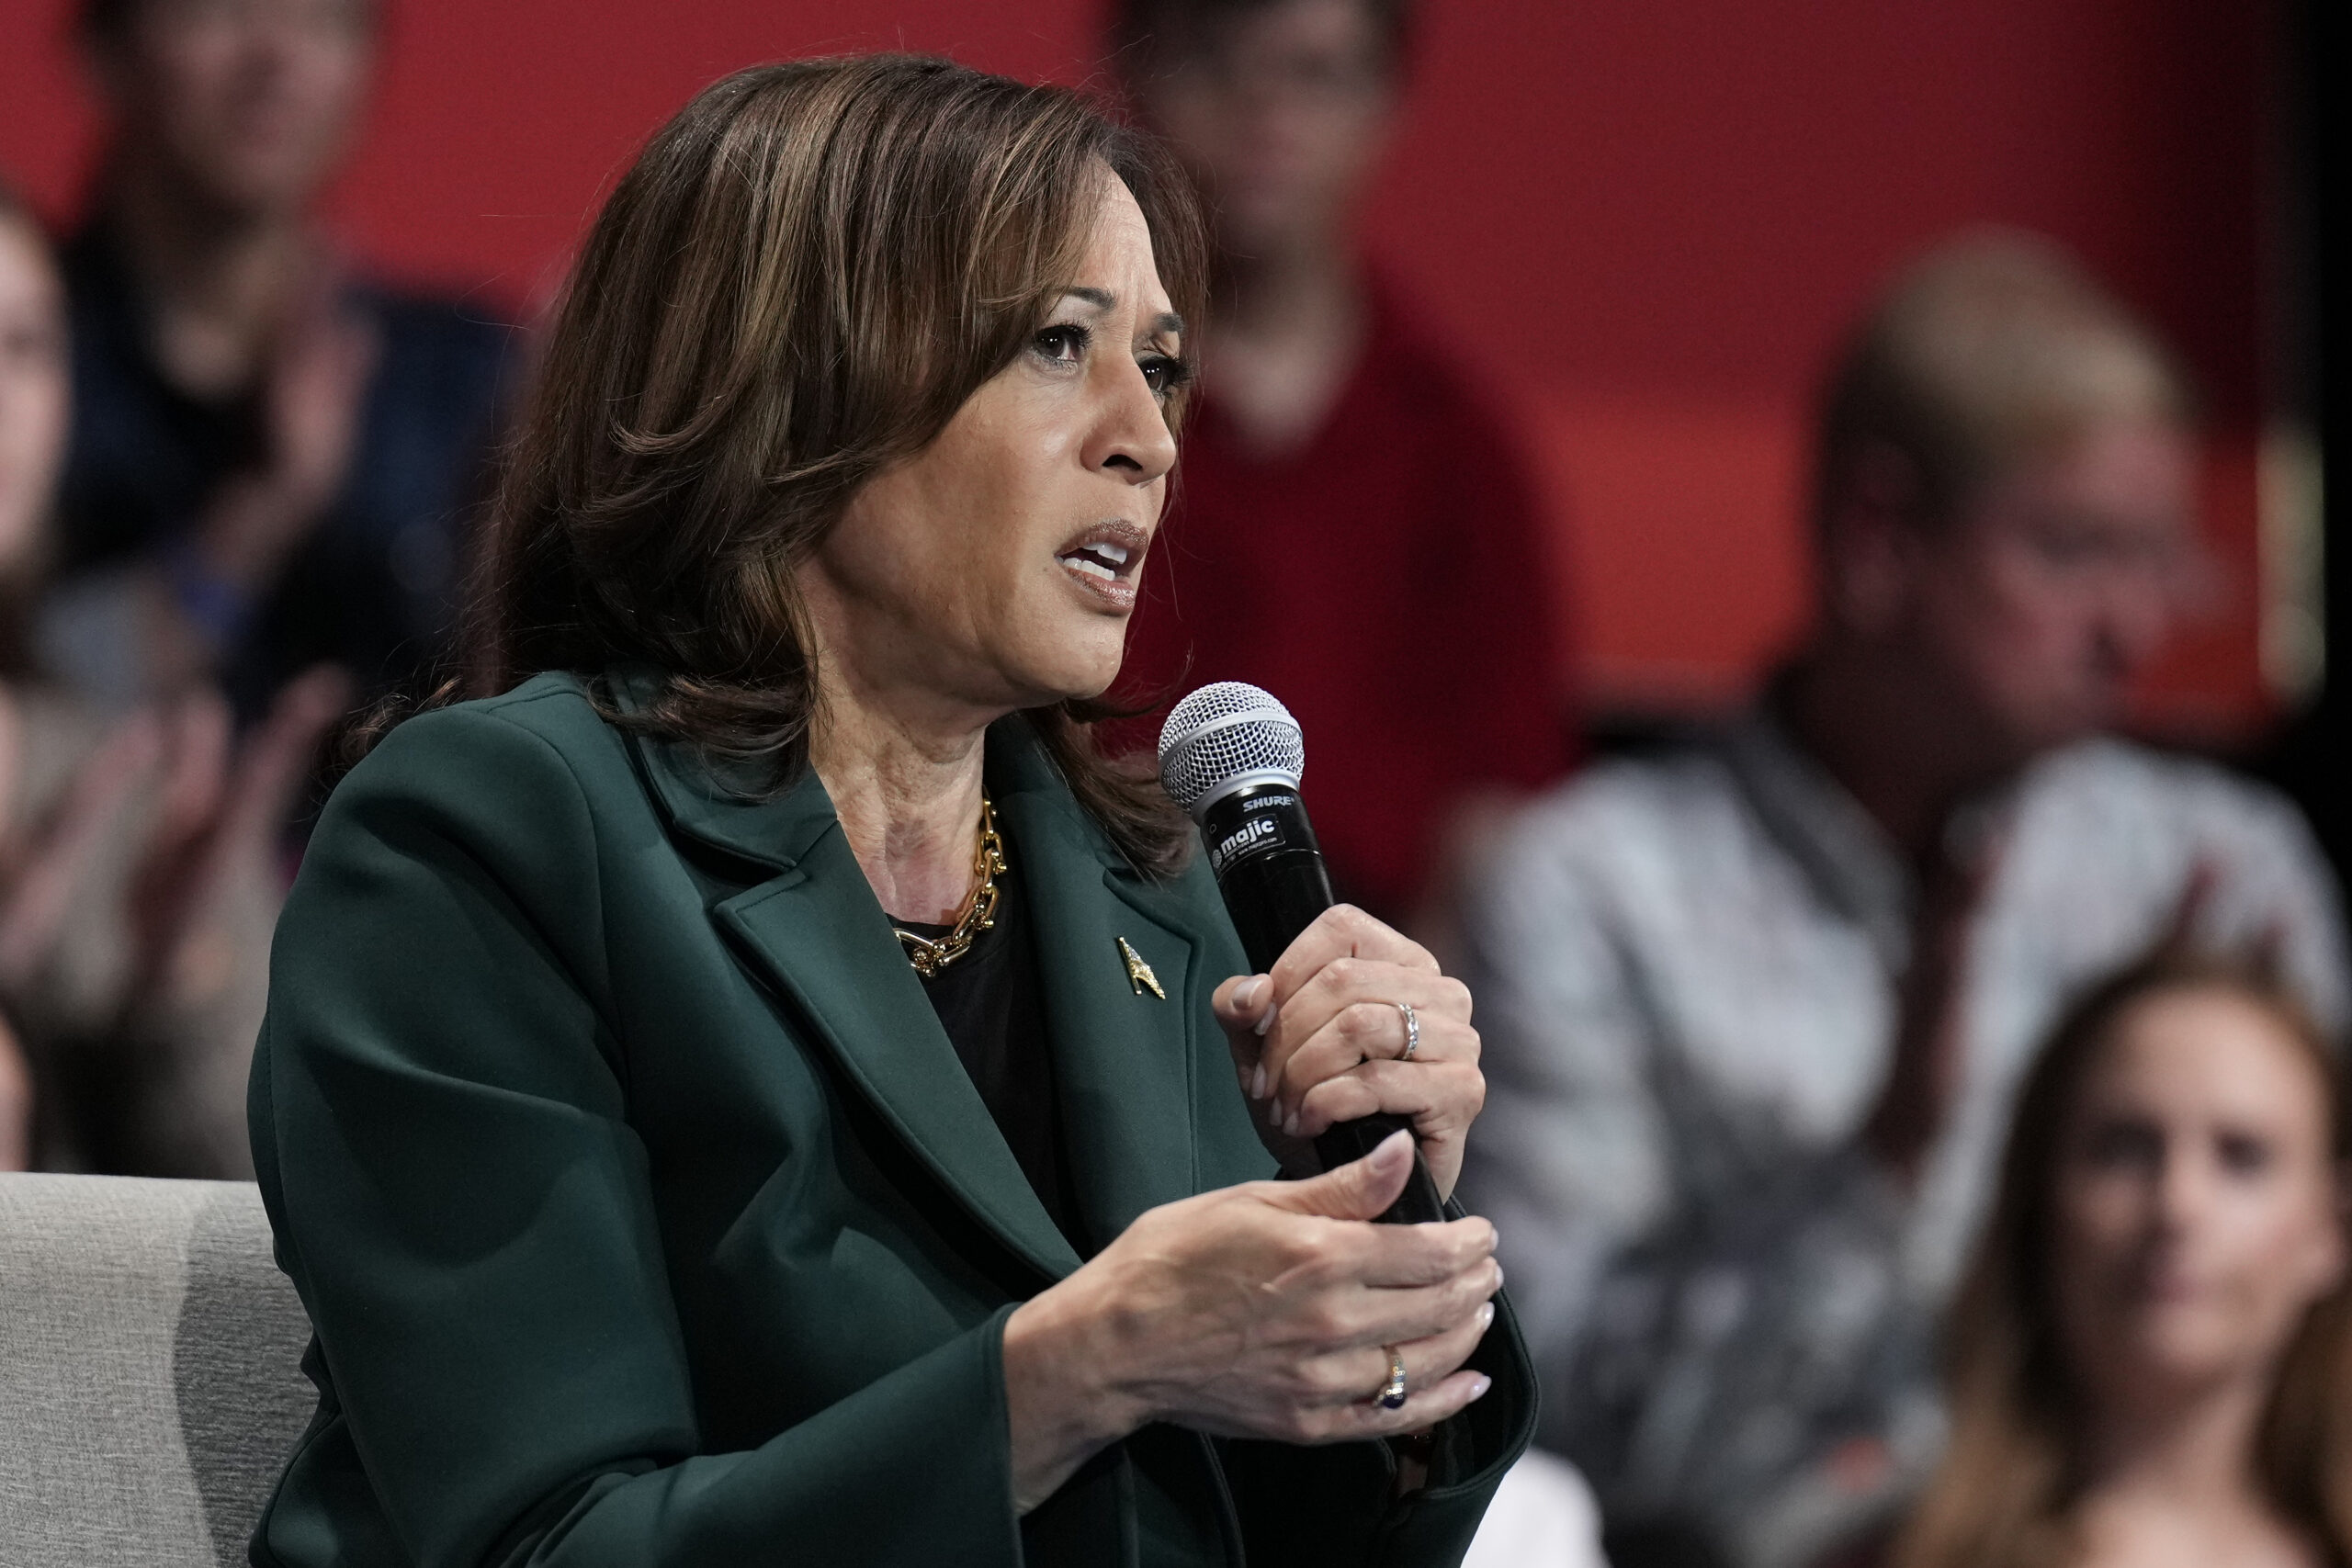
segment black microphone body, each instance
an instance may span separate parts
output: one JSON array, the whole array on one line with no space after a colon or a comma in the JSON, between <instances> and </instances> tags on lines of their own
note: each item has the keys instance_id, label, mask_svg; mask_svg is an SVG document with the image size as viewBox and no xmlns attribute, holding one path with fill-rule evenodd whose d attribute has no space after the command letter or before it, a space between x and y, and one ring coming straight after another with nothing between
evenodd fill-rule
<instances>
[{"instance_id":1,"label":"black microphone body","mask_svg":"<svg viewBox=\"0 0 2352 1568\"><path fill-rule=\"evenodd\" d=\"M1295 937L1336 901L1322 855L1297 789L1283 783L1251 784L1225 795L1205 808L1200 826L1210 865L1254 971L1267 974ZM1314 1141L1327 1169L1360 1158L1397 1130L1410 1131L1407 1118L1378 1113L1331 1127ZM1425 1223L1443 1221L1442 1201L1417 1151L1411 1175L1399 1199L1378 1218L1384 1223Z\"/></svg>"}]
</instances>

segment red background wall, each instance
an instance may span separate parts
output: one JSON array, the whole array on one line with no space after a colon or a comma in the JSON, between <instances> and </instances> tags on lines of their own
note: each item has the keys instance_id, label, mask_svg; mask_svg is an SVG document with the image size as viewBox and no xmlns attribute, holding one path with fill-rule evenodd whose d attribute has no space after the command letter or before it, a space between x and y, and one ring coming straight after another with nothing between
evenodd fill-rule
<instances>
[{"instance_id":1,"label":"red background wall","mask_svg":"<svg viewBox=\"0 0 2352 1568\"><path fill-rule=\"evenodd\" d=\"M2177 341L2209 391L2216 428L2207 526L2223 567L2222 600L2150 686L2150 722L2213 733L2245 729L2267 710L2256 657L2253 438L2260 422L2263 141L2268 7L2194 0L1427 0L1418 76L1393 162L1369 212L1369 246L1495 379L1521 420L1565 524L1554 571L1572 598L1592 695L1603 702L1715 703L1735 696L1802 618L1807 574L1801 516L1805 401L1830 344L1890 266L1957 226L1984 220L2030 224L2069 243ZM385 70L364 148L338 190L337 212L356 248L397 274L464 285L511 310L545 294L605 183L642 136L702 83L739 63L802 52L886 45L933 50L1014 73L1075 82L1099 76L1096 0L390 0ZM63 218L93 152L93 125L64 36L70 0L13 0L0 10L0 168Z\"/></svg>"}]
</instances>

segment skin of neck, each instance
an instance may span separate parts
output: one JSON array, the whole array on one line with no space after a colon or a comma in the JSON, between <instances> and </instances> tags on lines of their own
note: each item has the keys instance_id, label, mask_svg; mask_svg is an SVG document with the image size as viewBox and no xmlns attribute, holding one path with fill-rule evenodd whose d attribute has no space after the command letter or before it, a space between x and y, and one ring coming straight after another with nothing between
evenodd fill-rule
<instances>
[{"instance_id":1,"label":"skin of neck","mask_svg":"<svg viewBox=\"0 0 2352 1568\"><path fill-rule=\"evenodd\" d=\"M1214 284L1220 307L1213 325L1201 338L1208 384L1251 447L1267 454L1291 451L1311 436L1326 418L1358 355L1363 331L1363 301L1350 252L1340 235L1307 235L1249 257L1223 256Z\"/></svg>"},{"instance_id":2,"label":"skin of neck","mask_svg":"<svg viewBox=\"0 0 2352 1568\"><path fill-rule=\"evenodd\" d=\"M2144 1381L2107 1389L2093 1400L2082 1436L2087 1474L2082 1506L2089 1511L2109 1505L2181 1509L2273 1512L2273 1506L2264 1495L2254 1462L2257 1438L2274 1369L2247 1370L2199 1388L2147 1386Z\"/></svg>"},{"instance_id":3,"label":"skin of neck","mask_svg":"<svg viewBox=\"0 0 2352 1568\"><path fill-rule=\"evenodd\" d=\"M1918 654L1855 634L1832 623L1824 627L1792 671L1786 716L1801 742L1850 794L1905 858L1918 863L1938 852L1945 822L1962 802L2013 772L2024 761L1993 737L1939 686Z\"/></svg>"},{"instance_id":4,"label":"skin of neck","mask_svg":"<svg viewBox=\"0 0 2352 1568\"><path fill-rule=\"evenodd\" d=\"M301 209L243 209L208 199L196 185L133 152L120 155L106 205L130 268L151 307L167 369L198 392L233 392L252 384L289 298L321 265L325 250Z\"/></svg>"},{"instance_id":5,"label":"skin of neck","mask_svg":"<svg viewBox=\"0 0 2352 1568\"><path fill-rule=\"evenodd\" d=\"M916 679L893 674L884 660L864 658L847 606L820 573L801 575L816 650L817 700L810 737L810 762L830 795L850 848L886 912L900 920L945 924L956 919L974 886L974 861L982 795L985 730L1009 708L958 699Z\"/></svg>"}]
</instances>

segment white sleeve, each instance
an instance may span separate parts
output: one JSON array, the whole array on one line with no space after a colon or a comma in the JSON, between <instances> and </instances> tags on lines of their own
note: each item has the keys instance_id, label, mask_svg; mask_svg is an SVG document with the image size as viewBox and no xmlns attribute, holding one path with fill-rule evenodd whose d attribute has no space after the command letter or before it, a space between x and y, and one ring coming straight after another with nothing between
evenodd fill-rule
<instances>
[{"instance_id":1,"label":"white sleeve","mask_svg":"<svg viewBox=\"0 0 2352 1568\"><path fill-rule=\"evenodd\" d=\"M2332 872L2302 817L2291 803L2270 790L2223 775L2202 799L2196 836L2199 852L2215 879L2211 896L2198 918L2198 937L2235 952L2264 943L2275 944L2286 978L2324 1029L2340 1037L2352 1018L2352 981L2347 981L2346 946L2341 905Z\"/></svg>"}]
</instances>

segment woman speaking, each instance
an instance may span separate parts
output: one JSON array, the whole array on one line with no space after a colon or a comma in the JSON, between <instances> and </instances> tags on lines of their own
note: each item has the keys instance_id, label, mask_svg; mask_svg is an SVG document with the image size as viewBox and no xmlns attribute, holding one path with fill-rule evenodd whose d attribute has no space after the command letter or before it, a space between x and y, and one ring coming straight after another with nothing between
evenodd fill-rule
<instances>
[{"instance_id":1,"label":"woman speaking","mask_svg":"<svg viewBox=\"0 0 2352 1568\"><path fill-rule=\"evenodd\" d=\"M256 1161L284 1261L311 1314L320 1409L259 1528L254 1561L280 1564L1402 1564L1457 1561L1533 1412L1486 1222L1374 1225L1410 1168L1407 1139L1317 1176L1306 1143L1333 1122L1384 1110L1409 1116L1439 1189L1450 1191L1483 1090L1466 993L1414 944L1352 910L1333 910L1255 976L1166 796L1090 750L1087 701L1110 684L1166 493L1204 265L1196 212L1161 152L1071 96L910 57L870 57L757 68L715 85L656 137L600 215L576 268L493 524L464 693L391 731L335 792L283 918L252 1095Z\"/></svg>"}]
</instances>

